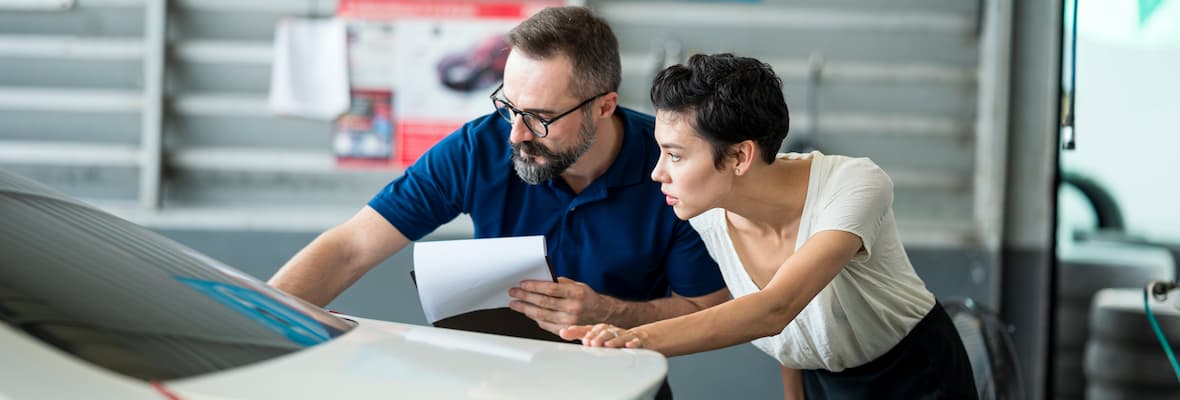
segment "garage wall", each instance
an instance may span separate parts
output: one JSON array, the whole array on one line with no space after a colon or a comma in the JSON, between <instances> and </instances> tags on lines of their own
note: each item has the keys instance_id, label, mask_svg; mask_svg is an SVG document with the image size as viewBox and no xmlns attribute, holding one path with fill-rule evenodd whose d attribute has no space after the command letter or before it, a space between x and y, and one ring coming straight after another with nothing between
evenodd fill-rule
<instances>
[{"instance_id":1,"label":"garage wall","mask_svg":"<svg viewBox=\"0 0 1180 400\"><path fill-rule=\"evenodd\" d=\"M0 164L151 226L318 231L343 217L399 171L361 171L336 168L331 151L329 122L273 116L266 107L274 26L281 17L329 17L335 1L293 0L231 1L227 0L77 0L66 10L0 9L0 146ZM694 53L732 52L768 60L782 76L787 99L793 110L793 130L787 147L792 150L816 148L829 153L872 157L893 176L897 189L895 209L906 242L931 247L985 247L998 240L994 202L982 201L1003 186L979 180L996 175L985 146L991 132L976 126L982 119L979 87L985 4L980 0L835 1L780 0L757 2L677 2L595 1L587 2L613 24L620 38L624 64L623 104L648 111L647 92L653 73ZM293 211L306 218L287 218Z\"/></svg>"}]
</instances>

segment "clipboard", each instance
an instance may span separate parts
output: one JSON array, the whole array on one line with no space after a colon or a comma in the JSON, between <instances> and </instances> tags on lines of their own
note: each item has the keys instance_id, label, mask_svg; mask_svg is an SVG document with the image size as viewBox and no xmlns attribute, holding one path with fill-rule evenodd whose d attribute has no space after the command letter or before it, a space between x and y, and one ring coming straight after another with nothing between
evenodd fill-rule
<instances>
[{"instance_id":1,"label":"clipboard","mask_svg":"<svg viewBox=\"0 0 1180 400\"><path fill-rule=\"evenodd\" d=\"M436 327L525 338L565 343L575 343L562 339L558 336L541 328L537 323L525 315L506 307L491 308L474 310L443 318L430 323ZM544 261L552 280L556 282L557 275L550 258L545 254ZM418 289L418 281L415 270L410 270L409 274L414 286ZM506 292L508 287L502 288Z\"/></svg>"}]
</instances>

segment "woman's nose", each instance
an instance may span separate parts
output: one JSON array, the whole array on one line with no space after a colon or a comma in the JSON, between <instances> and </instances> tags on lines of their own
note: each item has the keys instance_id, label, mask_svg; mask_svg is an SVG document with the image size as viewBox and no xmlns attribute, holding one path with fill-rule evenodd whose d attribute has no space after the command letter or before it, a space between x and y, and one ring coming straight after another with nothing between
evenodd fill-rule
<instances>
[{"instance_id":1,"label":"woman's nose","mask_svg":"<svg viewBox=\"0 0 1180 400\"><path fill-rule=\"evenodd\" d=\"M651 179L656 182L665 182L667 176L663 169L663 165L664 163L662 159L656 163L657 164L653 170L651 174Z\"/></svg>"}]
</instances>

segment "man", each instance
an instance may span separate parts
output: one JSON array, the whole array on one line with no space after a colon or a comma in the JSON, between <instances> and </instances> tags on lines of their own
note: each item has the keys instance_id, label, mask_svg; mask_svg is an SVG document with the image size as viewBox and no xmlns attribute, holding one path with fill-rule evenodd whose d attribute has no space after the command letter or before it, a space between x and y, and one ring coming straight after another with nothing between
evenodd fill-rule
<instances>
[{"instance_id":1,"label":"man","mask_svg":"<svg viewBox=\"0 0 1180 400\"><path fill-rule=\"evenodd\" d=\"M383 260L462 213L470 214L478 238L544 234L558 282L526 281L509 290L512 309L522 313L553 334L568 325L607 322L624 328L690 313L729 299L715 263L708 255L697 233L664 205L658 184L646 179L660 152L652 137L653 117L617 106L620 66L617 40L607 24L583 7L545 8L512 30L508 37L511 46L502 86L491 94L497 111L471 121L436 145L348 221L325 232L295 256L269 281L274 286L322 307Z\"/></svg>"}]
</instances>

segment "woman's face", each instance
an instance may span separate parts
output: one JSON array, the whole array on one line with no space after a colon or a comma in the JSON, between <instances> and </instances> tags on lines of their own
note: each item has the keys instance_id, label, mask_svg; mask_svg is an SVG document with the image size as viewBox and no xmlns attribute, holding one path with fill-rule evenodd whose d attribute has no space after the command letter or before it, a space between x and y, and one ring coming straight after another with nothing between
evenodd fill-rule
<instances>
[{"instance_id":1,"label":"woman's face","mask_svg":"<svg viewBox=\"0 0 1180 400\"><path fill-rule=\"evenodd\" d=\"M731 170L723 167L721 171L715 167L712 148L708 142L696 133L690 122L694 116L691 111L679 113L664 111L656 111L655 138L661 149L660 158L651 175L652 180L661 183L661 190L666 197L667 204L672 206L678 218L686 220L718 206L719 200L731 190L734 176Z\"/></svg>"}]
</instances>

